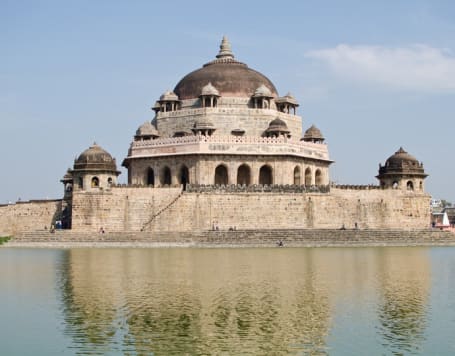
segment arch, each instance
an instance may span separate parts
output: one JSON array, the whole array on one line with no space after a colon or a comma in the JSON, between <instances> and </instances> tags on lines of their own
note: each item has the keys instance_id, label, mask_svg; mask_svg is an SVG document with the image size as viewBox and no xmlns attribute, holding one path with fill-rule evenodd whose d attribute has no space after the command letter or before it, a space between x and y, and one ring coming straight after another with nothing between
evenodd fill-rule
<instances>
[{"instance_id":1,"label":"arch","mask_svg":"<svg viewBox=\"0 0 455 356\"><path fill-rule=\"evenodd\" d=\"M317 186L321 186L323 181L322 174L321 170L319 169L317 169L315 173L315 185Z\"/></svg>"},{"instance_id":2,"label":"arch","mask_svg":"<svg viewBox=\"0 0 455 356\"><path fill-rule=\"evenodd\" d=\"M294 169L294 175L293 184L296 185L301 185L301 180L300 167L298 166L297 165Z\"/></svg>"},{"instance_id":3,"label":"arch","mask_svg":"<svg viewBox=\"0 0 455 356\"><path fill-rule=\"evenodd\" d=\"M99 178L95 176L96 177L92 177L91 182L91 186L92 188L96 188L99 187Z\"/></svg>"},{"instance_id":4,"label":"arch","mask_svg":"<svg viewBox=\"0 0 455 356\"><path fill-rule=\"evenodd\" d=\"M83 189L84 187L83 183L83 179L84 178L80 177L78 179L78 185L80 189Z\"/></svg>"},{"instance_id":5,"label":"arch","mask_svg":"<svg viewBox=\"0 0 455 356\"><path fill-rule=\"evenodd\" d=\"M393 181L392 186L393 189L398 189L399 183L398 185L398 181Z\"/></svg>"},{"instance_id":6,"label":"arch","mask_svg":"<svg viewBox=\"0 0 455 356\"><path fill-rule=\"evenodd\" d=\"M259 184L262 185L269 185L273 184L272 168L268 165L264 165L260 168L259 175Z\"/></svg>"},{"instance_id":7,"label":"arch","mask_svg":"<svg viewBox=\"0 0 455 356\"><path fill-rule=\"evenodd\" d=\"M305 173L305 185L307 186L311 186L312 182L312 175L311 168L307 167L309 168L306 168Z\"/></svg>"},{"instance_id":8,"label":"arch","mask_svg":"<svg viewBox=\"0 0 455 356\"><path fill-rule=\"evenodd\" d=\"M155 185L155 176L153 168L149 167L147 171L147 182L146 180L147 185Z\"/></svg>"},{"instance_id":9,"label":"arch","mask_svg":"<svg viewBox=\"0 0 455 356\"><path fill-rule=\"evenodd\" d=\"M162 184L165 185L171 185L171 171L169 167L165 166L163 169L162 174Z\"/></svg>"},{"instance_id":10,"label":"arch","mask_svg":"<svg viewBox=\"0 0 455 356\"><path fill-rule=\"evenodd\" d=\"M242 185L250 185L251 179L250 167L248 165L244 164L240 165L242 166L239 166L237 174L237 184Z\"/></svg>"},{"instance_id":11,"label":"arch","mask_svg":"<svg viewBox=\"0 0 455 356\"><path fill-rule=\"evenodd\" d=\"M228 170L226 166L221 164L216 167L215 171L214 184L217 185L227 185L228 183Z\"/></svg>"},{"instance_id":12,"label":"arch","mask_svg":"<svg viewBox=\"0 0 455 356\"><path fill-rule=\"evenodd\" d=\"M109 187L111 187L113 185L113 181L112 177L109 177L107 181Z\"/></svg>"},{"instance_id":13,"label":"arch","mask_svg":"<svg viewBox=\"0 0 455 356\"><path fill-rule=\"evenodd\" d=\"M419 189L422 190L423 190L423 183L421 180L419 184Z\"/></svg>"},{"instance_id":14,"label":"arch","mask_svg":"<svg viewBox=\"0 0 455 356\"><path fill-rule=\"evenodd\" d=\"M407 190L414 190L414 185L412 181L408 181L407 184Z\"/></svg>"},{"instance_id":15,"label":"arch","mask_svg":"<svg viewBox=\"0 0 455 356\"><path fill-rule=\"evenodd\" d=\"M186 185L191 182L189 182L189 172L188 168L184 165L182 165L180 169L179 176L179 181L182 186L183 184L183 189L186 190Z\"/></svg>"}]
</instances>

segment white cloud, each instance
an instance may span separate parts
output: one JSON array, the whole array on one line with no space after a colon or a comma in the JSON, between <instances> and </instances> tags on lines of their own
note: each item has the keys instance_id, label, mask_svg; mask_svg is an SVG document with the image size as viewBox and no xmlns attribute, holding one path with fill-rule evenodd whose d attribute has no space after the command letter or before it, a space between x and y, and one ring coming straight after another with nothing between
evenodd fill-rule
<instances>
[{"instance_id":1,"label":"white cloud","mask_svg":"<svg viewBox=\"0 0 455 356\"><path fill-rule=\"evenodd\" d=\"M449 51L424 45L416 45L391 48L379 46L353 46L341 44L333 48L309 51L304 56L325 62L336 74L351 80L376 82L400 89L422 91L455 91L455 58Z\"/></svg>"}]
</instances>

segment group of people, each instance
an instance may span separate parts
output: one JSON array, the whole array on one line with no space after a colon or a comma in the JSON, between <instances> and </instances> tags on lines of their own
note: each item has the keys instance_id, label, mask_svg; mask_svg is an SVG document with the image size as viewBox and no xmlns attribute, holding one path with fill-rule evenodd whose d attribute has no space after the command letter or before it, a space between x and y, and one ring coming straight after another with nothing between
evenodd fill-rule
<instances>
[{"instance_id":1,"label":"group of people","mask_svg":"<svg viewBox=\"0 0 455 356\"><path fill-rule=\"evenodd\" d=\"M357 222L355 222L354 227L355 230L359 230L359 227ZM340 229L341 230L346 230L345 224L344 223Z\"/></svg>"}]
</instances>

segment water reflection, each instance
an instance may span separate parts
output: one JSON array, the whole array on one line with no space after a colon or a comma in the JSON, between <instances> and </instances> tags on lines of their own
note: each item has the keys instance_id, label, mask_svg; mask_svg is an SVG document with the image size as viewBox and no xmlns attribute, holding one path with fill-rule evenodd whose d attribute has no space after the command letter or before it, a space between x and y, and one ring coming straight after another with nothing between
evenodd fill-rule
<instances>
[{"instance_id":1,"label":"water reflection","mask_svg":"<svg viewBox=\"0 0 455 356\"><path fill-rule=\"evenodd\" d=\"M429 283L429 265L425 250L411 249L404 255L392 249L347 249L95 249L91 250L73 249L62 254L59 280L65 324L65 334L72 338L75 353L109 353L170 355L175 354L206 355L219 354L303 354L322 355L330 353L328 341L331 330L336 329L335 320L349 312L343 305L344 300L356 305L376 305L378 325L376 331L386 349L393 353L413 352L418 349L424 335Z\"/></svg>"},{"instance_id":2,"label":"water reflection","mask_svg":"<svg viewBox=\"0 0 455 356\"><path fill-rule=\"evenodd\" d=\"M413 353L418 353L423 342L426 324L427 303L429 298L430 278L429 272L430 270L429 261L425 253L420 249L408 249L407 258L403 258L403 249L391 249L382 254L378 258L380 271L379 286L380 297L378 315L380 323L379 331L383 339L383 345L394 354Z\"/></svg>"}]
</instances>

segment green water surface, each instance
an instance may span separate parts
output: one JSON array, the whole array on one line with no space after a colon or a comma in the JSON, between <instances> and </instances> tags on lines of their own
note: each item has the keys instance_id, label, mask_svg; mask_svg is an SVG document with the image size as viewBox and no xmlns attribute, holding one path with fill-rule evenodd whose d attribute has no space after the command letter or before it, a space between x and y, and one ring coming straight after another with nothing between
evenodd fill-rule
<instances>
[{"instance_id":1,"label":"green water surface","mask_svg":"<svg viewBox=\"0 0 455 356\"><path fill-rule=\"evenodd\" d=\"M455 355L455 248L275 248L253 249L186 249L180 248L132 249L33 249L4 247L0 249L0 354L9 355L260 355Z\"/></svg>"}]
</instances>

